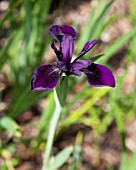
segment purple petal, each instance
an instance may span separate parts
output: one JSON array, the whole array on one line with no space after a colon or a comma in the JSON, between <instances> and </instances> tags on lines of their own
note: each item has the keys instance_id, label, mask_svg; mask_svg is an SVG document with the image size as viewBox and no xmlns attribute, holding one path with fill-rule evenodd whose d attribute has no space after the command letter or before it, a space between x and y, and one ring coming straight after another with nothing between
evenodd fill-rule
<instances>
[{"instance_id":1,"label":"purple petal","mask_svg":"<svg viewBox=\"0 0 136 170\"><path fill-rule=\"evenodd\" d=\"M71 35L73 38L74 40L76 36L76 31L70 26L65 25L61 26L57 25L53 25L51 28L50 26L49 33L52 37L58 41L61 41L62 40L62 36L65 35Z\"/></svg>"},{"instance_id":2,"label":"purple petal","mask_svg":"<svg viewBox=\"0 0 136 170\"><path fill-rule=\"evenodd\" d=\"M55 40L54 40L51 45L51 46L55 53L59 61L62 61L63 55L61 51L56 48Z\"/></svg>"},{"instance_id":3,"label":"purple petal","mask_svg":"<svg viewBox=\"0 0 136 170\"><path fill-rule=\"evenodd\" d=\"M58 62L54 62L54 66L55 66L61 70L65 72L68 70L67 66L65 62L57 61Z\"/></svg>"},{"instance_id":4,"label":"purple petal","mask_svg":"<svg viewBox=\"0 0 136 170\"><path fill-rule=\"evenodd\" d=\"M83 70L84 73L86 74L87 78L88 81L91 86L108 86L115 87L115 80L113 75L110 69L102 65L92 63L88 68Z\"/></svg>"},{"instance_id":5,"label":"purple petal","mask_svg":"<svg viewBox=\"0 0 136 170\"><path fill-rule=\"evenodd\" d=\"M83 73L79 70L70 70L70 72L69 73L74 75L81 76L82 74Z\"/></svg>"},{"instance_id":6,"label":"purple petal","mask_svg":"<svg viewBox=\"0 0 136 170\"><path fill-rule=\"evenodd\" d=\"M49 30L49 34L55 39L59 41L59 37L60 39L59 35L61 35L61 30L59 25L55 25L51 26Z\"/></svg>"},{"instance_id":7,"label":"purple petal","mask_svg":"<svg viewBox=\"0 0 136 170\"><path fill-rule=\"evenodd\" d=\"M53 65L42 65L38 67L37 67L34 72L32 76L31 85L31 91L45 91L49 90L53 88L57 85L58 82L60 77L59 72L58 70L53 67Z\"/></svg>"},{"instance_id":8,"label":"purple petal","mask_svg":"<svg viewBox=\"0 0 136 170\"><path fill-rule=\"evenodd\" d=\"M87 42L84 46L84 47L78 56L75 60L77 60L86 53L97 43L98 43L98 40L93 40L89 42Z\"/></svg>"},{"instance_id":9,"label":"purple petal","mask_svg":"<svg viewBox=\"0 0 136 170\"><path fill-rule=\"evenodd\" d=\"M73 38L74 40L76 37L76 31L70 26L64 25L60 27L62 33L69 35L71 35Z\"/></svg>"},{"instance_id":10,"label":"purple petal","mask_svg":"<svg viewBox=\"0 0 136 170\"><path fill-rule=\"evenodd\" d=\"M82 75L82 72L79 70L86 68L90 65L91 65L91 61L89 60L78 60L78 61L70 63L69 66L69 71L70 73L75 75L80 76Z\"/></svg>"},{"instance_id":11,"label":"purple petal","mask_svg":"<svg viewBox=\"0 0 136 170\"><path fill-rule=\"evenodd\" d=\"M64 35L62 39L61 45L60 49L61 47L61 51L63 55L63 57L62 61L68 63L70 63L73 53L74 49L73 39L72 36L68 35Z\"/></svg>"},{"instance_id":12,"label":"purple petal","mask_svg":"<svg viewBox=\"0 0 136 170\"><path fill-rule=\"evenodd\" d=\"M70 66L69 67L73 70L79 70L85 68L87 68L90 64L91 66L91 61L89 60L80 60L70 63Z\"/></svg>"}]
</instances>

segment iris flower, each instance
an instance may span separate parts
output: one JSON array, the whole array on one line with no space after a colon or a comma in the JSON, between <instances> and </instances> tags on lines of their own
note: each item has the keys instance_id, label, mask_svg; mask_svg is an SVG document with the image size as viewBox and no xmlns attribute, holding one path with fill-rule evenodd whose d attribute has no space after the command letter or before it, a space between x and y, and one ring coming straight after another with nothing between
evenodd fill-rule
<instances>
[{"instance_id":1,"label":"iris flower","mask_svg":"<svg viewBox=\"0 0 136 170\"><path fill-rule=\"evenodd\" d=\"M72 62L72 58L74 51L74 40L76 37L76 32L72 27L65 25L61 26L55 25L49 29L49 33L54 39L51 45L51 46L55 53L58 59L58 61L57 61L52 64L45 64L40 66L35 69L33 75L32 74L31 87L31 91L46 91L51 89L55 87L57 84L63 72L64 73L68 76L71 75L81 76L83 72L86 76L88 83L92 86L106 86L115 87L115 80L113 75L110 69L102 65L91 62L91 60L81 60L80 58L90 50L91 50L93 46L97 43L98 43L98 40L93 40L86 43L83 48L79 55ZM56 41L60 42L59 43L59 49L57 49L56 45Z\"/></svg>"}]
</instances>

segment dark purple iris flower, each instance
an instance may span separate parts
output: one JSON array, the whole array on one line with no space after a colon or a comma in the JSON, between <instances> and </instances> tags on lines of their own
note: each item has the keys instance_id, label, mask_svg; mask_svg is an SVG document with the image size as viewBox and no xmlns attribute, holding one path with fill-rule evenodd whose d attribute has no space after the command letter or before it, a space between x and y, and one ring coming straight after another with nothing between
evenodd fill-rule
<instances>
[{"instance_id":1,"label":"dark purple iris flower","mask_svg":"<svg viewBox=\"0 0 136 170\"><path fill-rule=\"evenodd\" d=\"M74 52L74 40L76 37L76 33L74 29L72 27L64 25L62 26L55 25L50 28L49 33L54 39L51 45L51 46L55 53L58 59L58 61L53 63L54 64L48 64L42 65L36 68L32 76L31 87L31 91L46 91L51 89L55 87L57 84L60 78L61 73L65 73L67 75L72 75L81 76L83 72L85 74L89 84L92 86L108 86L115 87L115 80L113 75L110 69L102 65L93 63L89 60L78 60L86 53L97 43L98 43L98 40L93 40L86 43L80 53L74 61L70 61L72 60L72 56ZM56 41L58 41L60 45L60 49L57 49L56 45Z\"/></svg>"}]
</instances>

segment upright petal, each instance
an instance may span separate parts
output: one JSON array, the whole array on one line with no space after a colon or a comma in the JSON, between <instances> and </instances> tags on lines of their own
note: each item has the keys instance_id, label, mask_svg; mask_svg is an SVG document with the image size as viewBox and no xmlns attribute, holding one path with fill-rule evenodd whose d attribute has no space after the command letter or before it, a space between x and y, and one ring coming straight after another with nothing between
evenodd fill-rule
<instances>
[{"instance_id":1,"label":"upright petal","mask_svg":"<svg viewBox=\"0 0 136 170\"><path fill-rule=\"evenodd\" d=\"M92 63L87 69L83 69L82 71L86 74L87 78L88 81L91 86L108 86L115 87L115 80L113 75L110 69L102 65Z\"/></svg>"},{"instance_id":2,"label":"upright petal","mask_svg":"<svg viewBox=\"0 0 136 170\"><path fill-rule=\"evenodd\" d=\"M55 39L59 41L60 41L61 35L62 35L61 30L59 25L54 25L52 26L51 26L49 30L49 34Z\"/></svg>"},{"instance_id":3,"label":"upright petal","mask_svg":"<svg viewBox=\"0 0 136 170\"><path fill-rule=\"evenodd\" d=\"M60 27L62 33L69 35L71 35L73 38L74 40L76 37L76 31L70 26L64 25Z\"/></svg>"},{"instance_id":4,"label":"upright petal","mask_svg":"<svg viewBox=\"0 0 136 170\"><path fill-rule=\"evenodd\" d=\"M63 57L62 61L68 63L70 63L73 53L74 49L73 39L72 36L68 35L64 35L62 39L62 41L60 45L61 51L63 55Z\"/></svg>"},{"instance_id":5,"label":"upright petal","mask_svg":"<svg viewBox=\"0 0 136 170\"><path fill-rule=\"evenodd\" d=\"M84 46L84 47L78 56L75 60L77 60L86 53L97 43L98 43L98 40L93 40L89 42L87 42Z\"/></svg>"},{"instance_id":6,"label":"upright petal","mask_svg":"<svg viewBox=\"0 0 136 170\"><path fill-rule=\"evenodd\" d=\"M63 55L61 51L56 48L55 40L54 39L51 45L51 46L55 53L59 61L62 61L63 57Z\"/></svg>"},{"instance_id":7,"label":"upright petal","mask_svg":"<svg viewBox=\"0 0 136 170\"><path fill-rule=\"evenodd\" d=\"M53 88L57 85L58 82L60 77L59 72L58 70L53 67L53 65L42 65L38 67L37 67L34 72L32 76L31 85L31 91L45 91L49 90Z\"/></svg>"},{"instance_id":8,"label":"upright petal","mask_svg":"<svg viewBox=\"0 0 136 170\"><path fill-rule=\"evenodd\" d=\"M63 34L64 35L71 35L73 38L74 40L76 37L76 31L70 26L65 25L61 26L57 25L52 25L54 26L50 27L49 32L50 35L55 39L60 42L61 42Z\"/></svg>"}]
</instances>

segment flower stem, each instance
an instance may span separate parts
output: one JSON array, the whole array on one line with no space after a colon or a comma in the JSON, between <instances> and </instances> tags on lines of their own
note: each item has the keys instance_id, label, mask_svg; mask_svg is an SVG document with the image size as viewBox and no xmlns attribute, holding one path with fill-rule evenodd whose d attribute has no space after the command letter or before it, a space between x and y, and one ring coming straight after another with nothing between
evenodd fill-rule
<instances>
[{"instance_id":1,"label":"flower stem","mask_svg":"<svg viewBox=\"0 0 136 170\"><path fill-rule=\"evenodd\" d=\"M59 119L61 115L62 108L59 101L56 91L55 87L54 90L54 95L56 106L55 110L52 116L49 127L49 134L48 136L46 148L44 154L44 158L42 170L47 170L49 169L48 165L49 167L49 161L51 154L53 143L54 139L57 126Z\"/></svg>"}]
</instances>

